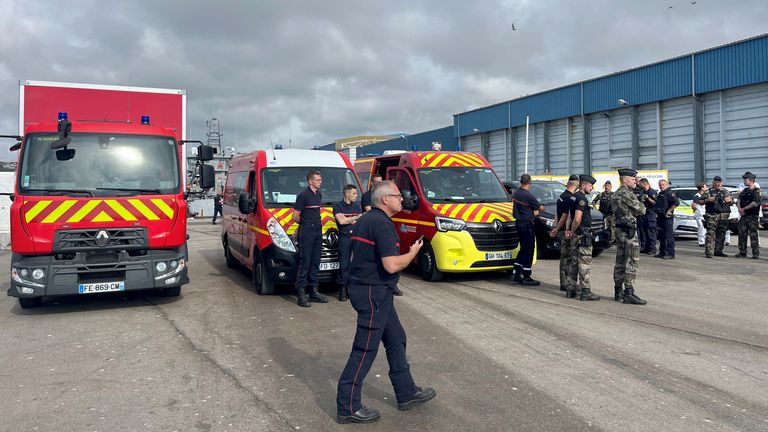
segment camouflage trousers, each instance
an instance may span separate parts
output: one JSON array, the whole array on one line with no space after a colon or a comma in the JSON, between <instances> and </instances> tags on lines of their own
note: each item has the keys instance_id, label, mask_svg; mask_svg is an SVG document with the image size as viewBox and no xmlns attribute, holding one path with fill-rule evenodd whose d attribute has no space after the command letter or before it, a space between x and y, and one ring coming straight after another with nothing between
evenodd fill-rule
<instances>
[{"instance_id":1,"label":"camouflage trousers","mask_svg":"<svg viewBox=\"0 0 768 432\"><path fill-rule=\"evenodd\" d=\"M592 245L586 246L585 247L582 236L572 240L573 254L572 263L567 275L568 289L571 290L591 289L590 281L589 279L592 261Z\"/></svg>"},{"instance_id":2,"label":"camouflage trousers","mask_svg":"<svg viewBox=\"0 0 768 432\"><path fill-rule=\"evenodd\" d=\"M707 230L705 244L705 252L706 256L711 256L715 253L722 253L724 246L726 233L728 229L729 218L729 214L725 213L721 213L719 214L705 214L705 220L707 224Z\"/></svg>"},{"instance_id":3,"label":"camouflage trousers","mask_svg":"<svg viewBox=\"0 0 768 432\"><path fill-rule=\"evenodd\" d=\"M613 244L616 240L616 221L614 215L604 215L604 224L605 230L610 233L610 242Z\"/></svg>"},{"instance_id":4,"label":"camouflage trousers","mask_svg":"<svg viewBox=\"0 0 768 432\"><path fill-rule=\"evenodd\" d=\"M572 240L565 239L564 233L560 233L558 236L560 240L560 264L559 268L560 282L560 286L570 289L575 289L575 285L568 285L568 273L573 263L573 249Z\"/></svg>"},{"instance_id":5,"label":"camouflage trousers","mask_svg":"<svg viewBox=\"0 0 768 432\"><path fill-rule=\"evenodd\" d=\"M616 259L614 269L614 280L615 286L620 286L623 284L625 289L634 289L634 283L638 270L639 248L639 243L636 236L630 237L623 229L616 229Z\"/></svg>"},{"instance_id":6,"label":"camouflage trousers","mask_svg":"<svg viewBox=\"0 0 768 432\"><path fill-rule=\"evenodd\" d=\"M747 238L749 237L753 256L759 256L758 215L741 216L738 226L738 240L739 250L741 254L747 254Z\"/></svg>"}]
</instances>

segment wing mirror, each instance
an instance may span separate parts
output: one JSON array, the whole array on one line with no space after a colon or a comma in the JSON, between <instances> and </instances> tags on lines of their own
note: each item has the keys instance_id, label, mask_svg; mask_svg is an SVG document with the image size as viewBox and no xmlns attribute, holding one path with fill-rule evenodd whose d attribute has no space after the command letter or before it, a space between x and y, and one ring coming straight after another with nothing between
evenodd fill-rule
<instances>
[{"instance_id":1,"label":"wing mirror","mask_svg":"<svg viewBox=\"0 0 768 432\"><path fill-rule=\"evenodd\" d=\"M414 194L409 190L402 190L401 193L403 200L403 208L407 210L411 210L412 211L418 209L419 205L419 200L418 196Z\"/></svg>"}]
</instances>

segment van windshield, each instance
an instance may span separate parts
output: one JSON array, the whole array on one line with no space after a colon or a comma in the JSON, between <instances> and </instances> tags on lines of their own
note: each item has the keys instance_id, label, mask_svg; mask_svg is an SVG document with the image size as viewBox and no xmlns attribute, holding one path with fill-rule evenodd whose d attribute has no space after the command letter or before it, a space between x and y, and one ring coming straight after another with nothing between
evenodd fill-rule
<instances>
[{"instance_id":1,"label":"van windshield","mask_svg":"<svg viewBox=\"0 0 768 432\"><path fill-rule=\"evenodd\" d=\"M321 188L324 204L330 205L343 199L343 186L351 184L358 188L358 201L362 195L358 181L353 171L347 168L319 168L297 167L264 168L261 173L261 194L265 207L293 207L298 195L309 186L306 178L308 172L313 169L320 171L323 180Z\"/></svg>"},{"instance_id":2,"label":"van windshield","mask_svg":"<svg viewBox=\"0 0 768 432\"><path fill-rule=\"evenodd\" d=\"M448 167L446 168L423 168L418 170L418 175L424 195L430 202L508 202L508 197L502 185L491 168L464 167Z\"/></svg>"}]
</instances>

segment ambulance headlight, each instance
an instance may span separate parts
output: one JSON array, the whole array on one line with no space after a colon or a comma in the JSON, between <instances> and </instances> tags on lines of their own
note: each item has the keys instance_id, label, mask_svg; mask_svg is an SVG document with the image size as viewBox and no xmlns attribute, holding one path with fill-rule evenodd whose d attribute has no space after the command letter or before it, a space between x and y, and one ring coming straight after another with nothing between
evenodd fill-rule
<instances>
[{"instance_id":1,"label":"ambulance headlight","mask_svg":"<svg viewBox=\"0 0 768 432\"><path fill-rule=\"evenodd\" d=\"M34 269L32 272L32 278L39 281L45 277L45 272L41 269L37 268L39 269Z\"/></svg>"},{"instance_id":2,"label":"ambulance headlight","mask_svg":"<svg viewBox=\"0 0 768 432\"><path fill-rule=\"evenodd\" d=\"M437 216L435 219L435 225L438 231L446 232L447 231L459 231L463 230L466 226L465 220L441 217Z\"/></svg>"},{"instance_id":3,"label":"ambulance headlight","mask_svg":"<svg viewBox=\"0 0 768 432\"><path fill-rule=\"evenodd\" d=\"M287 234L283 228L277 221L274 217L273 217L268 220L267 225L267 230L275 246L284 250L291 252L296 252L296 248L293 243L291 239Z\"/></svg>"}]
</instances>

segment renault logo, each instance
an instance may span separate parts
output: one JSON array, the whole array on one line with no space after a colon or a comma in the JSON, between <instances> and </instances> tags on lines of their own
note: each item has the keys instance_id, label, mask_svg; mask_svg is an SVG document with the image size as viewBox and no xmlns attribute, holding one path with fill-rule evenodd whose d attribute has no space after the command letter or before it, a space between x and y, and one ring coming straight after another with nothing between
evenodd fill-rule
<instances>
[{"instance_id":1,"label":"renault logo","mask_svg":"<svg viewBox=\"0 0 768 432\"><path fill-rule=\"evenodd\" d=\"M107 245L110 239L109 234L104 230L99 230L95 238L96 242L98 246L103 247Z\"/></svg>"},{"instance_id":2,"label":"renault logo","mask_svg":"<svg viewBox=\"0 0 768 432\"><path fill-rule=\"evenodd\" d=\"M493 229L496 234L500 234L502 232L503 228L502 224L499 220L495 220L493 223Z\"/></svg>"},{"instance_id":3,"label":"renault logo","mask_svg":"<svg viewBox=\"0 0 768 432\"><path fill-rule=\"evenodd\" d=\"M338 240L338 232L334 230L327 232L326 238L326 242L329 247L336 247Z\"/></svg>"}]
</instances>

